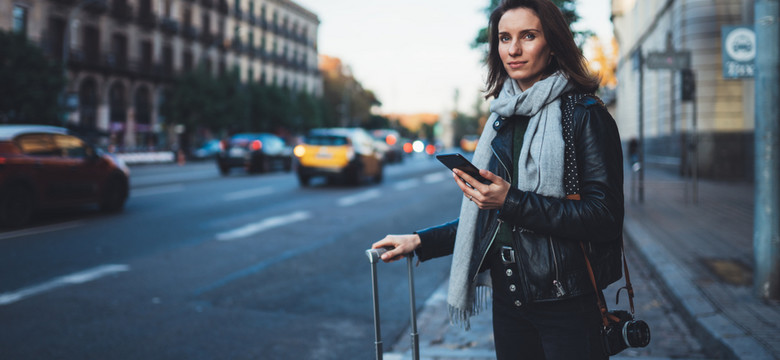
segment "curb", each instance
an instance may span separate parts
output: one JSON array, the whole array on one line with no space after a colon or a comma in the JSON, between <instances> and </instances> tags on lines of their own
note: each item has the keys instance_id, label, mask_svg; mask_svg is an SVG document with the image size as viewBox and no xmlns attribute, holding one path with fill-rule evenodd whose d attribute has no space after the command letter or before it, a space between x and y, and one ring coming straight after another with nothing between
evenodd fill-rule
<instances>
[{"instance_id":1,"label":"curb","mask_svg":"<svg viewBox=\"0 0 780 360\"><path fill-rule=\"evenodd\" d=\"M727 355L729 359L775 359L772 355L758 342L724 315L708 301L698 289L694 281L694 277L687 268L679 264L671 254L659 244L653 242L652 237L636 220L626 217L624 221L624 233L626 240L631 242L639 250L639 254L650 266L665 292L671 295L670 299L681 309L681 313L689 324L694 332L706 345L717 349Z\"/></svg>"}]
</instances>

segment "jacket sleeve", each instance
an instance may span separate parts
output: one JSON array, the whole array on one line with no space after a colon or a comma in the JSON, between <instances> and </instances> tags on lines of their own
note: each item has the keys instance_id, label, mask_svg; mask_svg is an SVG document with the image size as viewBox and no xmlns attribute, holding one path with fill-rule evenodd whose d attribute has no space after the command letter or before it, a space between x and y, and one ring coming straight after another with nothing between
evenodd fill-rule
<instances>
[{"instance_id":1,"label":"jacket sleeve","mask_svg":"<svg viewBox=\"0 0 780 360\"><path fill-rule=\"evenodd\" d=\"M604 107L592 101L585 104L578 104L574 111L574 138L580 184L580 192L581 200L572 200L547 197L513 188L509 192L502 208L499 212L499 218L508 223L536 232L569 239L593 241L610 241L621 237L624 214L623 177L622 149L616 123Z\"/></svg>"},{"instance_id":2,"label":"jacket sleeve","mask_svg":"<svg viewBox=\"0 0 780 360\"><path fill-rule=\"evenodd\" d=\"M415 232L420 236L421 244L415 251L420 261L425 261L433 258L451 255L454 250L455 236L459 221L460 220L456 219L450 222Z\"/></svg>"}]
</instances>

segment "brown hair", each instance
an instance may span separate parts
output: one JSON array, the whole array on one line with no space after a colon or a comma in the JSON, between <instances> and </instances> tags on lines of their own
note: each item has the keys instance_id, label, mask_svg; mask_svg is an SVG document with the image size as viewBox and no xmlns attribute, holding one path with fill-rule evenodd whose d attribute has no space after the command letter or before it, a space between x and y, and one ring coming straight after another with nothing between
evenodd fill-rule
<instances>
[{"instance_id":1,"label":"brown hair","mask_svg":"<svg viewBox=\"0 0 780 360\"><path fill-rule=\"evenodd\" d=\"M572 33L559 8L549 0L505 0L490 14L489 33L489 50L487 59L488 73L486 84L486 98L498 96L504 83L508 76L498 50L498 24L501 18L507 11L517 8L525 8L533 11L540 20L543 33L552 54L551 62L544 70L543 78L561 70L578 91L589 93L595 92L599 85L599 79L590 74L586 66L587 62L574 40Z\"/></svg>"}]
</instances>

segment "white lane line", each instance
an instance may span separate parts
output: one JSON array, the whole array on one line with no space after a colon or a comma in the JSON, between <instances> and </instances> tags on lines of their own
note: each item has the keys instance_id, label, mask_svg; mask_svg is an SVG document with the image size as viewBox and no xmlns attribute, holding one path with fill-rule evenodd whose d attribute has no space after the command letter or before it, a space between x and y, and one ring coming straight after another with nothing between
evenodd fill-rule
<instances>
[{"instance_id":1,"label":"white lane line","mask_svg":"<svg viewBox=\"0 0 780 360\"><path fill-rule=\"evenodd\" d=\"M146 196L163 194L168 193L179 192L184 190L184 186L181 184L172 185L137 189L131 191L131 197L139 197Z\"/></svg>"},{"instance_id":2,"label":"white lane line","mask_svg":"<svg viewBox=\"0 0 780 360\"><path fill-rule=\"evenodd\" d=\"M277 227L305 220L311 217L310 213L306 211L299 211L290 214L267 218L258 222L249 224L233 230L217 234L216 237L218 241L229 241L250 236L260 232L268 230Z\"/></svg>"},{"instance_id":3,"label":"white lane line","mask_svg":"<svg viewBox=\"0 0 780 360\"><path fill-rule=\"evenodd\" d=\"M415 178L411 178L413 179L404 180L399 182L394 185L394 189L399 191L403 190L407 190L416 187L420 184L420 180Z\"/></svg>"},{"instance_id":4,"label":"white lane line","mask_svg":"<svg viewBox=\"0 0 780 360\"><path fill-rule=\"evenodd\" d=\"M344 197L338 200L338 205L342 207L351 206L361 202L367 201L381 196L381 191L377 189L373 189L371 190L365 191L357 194Z\"/></svg>"},{"instance_id":5,"label":"white lane line","mask_svg":"<svg viewBox=\"0 0 780 360\"><path fill-rule=\"evenodd\" d=\"M239 191L234 192L224 195L223 200L226 201L231 201L245 199L253 197L257 197L267 195L273 193L273 188L269 187L264 187L262 188L258 188Z\"/></svg>"},{"instance_id":6,"label":"white lane line","mask_svg":"<svg viewBox=\"0 0 780 360\"><path fill-rule=\"evenodd\" d=\"M8 239L25 236L38 234L62 230L72 228L83 225L83 222L79 221L73 221L75 222L70 222L50 225L33 228L0 233L0 240L4 239Z\"/></svg>"},{"instance_id":7,"label":"white lane line","mask_svg":"<svg viewBox=\"0 0 780 360\"><path fill-rule=\"evenodd\" d=\"M423 177L423 182L427 184L430 184L440 182L445 180L451 177L453 173L449 172L439 172L435 173L429 174Z\"/></svg>"},{"instance_id":8,"label":"white lane line","mask_svg":"<svg viewBox=\"0 0 780 360\"><path fill-rule=\"evenodd\" d=\"M59 277L47 282L22 289L14 292L4 293L0 294L0 306L7 305L21 300L25 298L66 286L84 283L119 272L130 271L129 265L113 264L109 264L67 275Z\"/></svg>"}]
</instances>

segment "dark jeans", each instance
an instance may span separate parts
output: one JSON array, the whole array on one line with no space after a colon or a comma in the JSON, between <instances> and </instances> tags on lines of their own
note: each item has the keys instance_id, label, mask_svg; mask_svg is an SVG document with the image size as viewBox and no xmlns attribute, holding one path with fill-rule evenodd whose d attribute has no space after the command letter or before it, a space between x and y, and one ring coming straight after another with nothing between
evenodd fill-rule
<instances>
[{"instance_id":1,"label":"dark jeans","mask_svg":"<svg viewBox=\"0 0 780 360\"><path fill-rule=\"evenodd\" d=\"M595 294L584 295L562 300L523 304L520 300L521 285L518 278L516 264L503 265L499 257L491 262L491 276L493 284L493 329L497 360L597 360L608 359L603 350L600 340L601 320Z\"/></svg>"}]
</instances>

